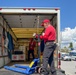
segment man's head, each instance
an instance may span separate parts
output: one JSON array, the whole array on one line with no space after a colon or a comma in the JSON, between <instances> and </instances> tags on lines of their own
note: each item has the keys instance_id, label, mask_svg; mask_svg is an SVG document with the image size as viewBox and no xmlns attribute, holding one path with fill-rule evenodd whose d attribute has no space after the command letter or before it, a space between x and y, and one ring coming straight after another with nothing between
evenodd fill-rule
<instances>
[{"instance_id":1,"label":"man's head","mask_svg":"<svg viewBox=\"0 0 76 75\"><path fill-rule=\"evenodd\" d=\"M50 25L50 20L49 19L45 19L45 21L44 19L41 25L42 27L43 25L45 29L46 28Z\"/></svg>"},{"instance_id":2,"label":"man's head","mask_svg":"<svg viewBox=\"0 0 76 75\"><path fill-rule=\"evenodd\" d=\"M34 41L33 40L33 38L30 38L30 42Z\"/></svg>"}]
</instances>

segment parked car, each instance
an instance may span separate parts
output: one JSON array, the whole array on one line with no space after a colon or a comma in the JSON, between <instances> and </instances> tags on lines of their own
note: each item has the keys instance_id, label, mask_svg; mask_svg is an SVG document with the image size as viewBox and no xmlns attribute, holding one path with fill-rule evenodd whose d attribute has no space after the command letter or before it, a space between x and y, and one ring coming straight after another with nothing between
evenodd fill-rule
<instances>
[{"instance_id":1,"label":"parked car","mask_svg":"<svg viewBox=\"0 0 76 75\"><path fill-rule=\"evenodd\" d=\"M74 56L71 56L71 60L76 61L76 56L72 55Z\"/></svg>"},{"instance_id":2,"label":"parked car","mask_svg":"<svg viewBox=\"0 0 76 75\"><path fill-rule=\"evenodd\" d=\"M68 53L61 53L61 60L63 60L65 56L68 56L70 54Z\"/></svg>"},{"instance_id":3,"label":"parked car","mask_svg":"<svg viewBox=\"0 0 76 75\"><path fill-rule=\"evenodd\" d=\"M71 61L71 56L68 55L62 58L64 59L62 60L67 61Z\"/></svg>"},{"instance_id":4,"label":"parked car","mask_svg":"<svg viewBox=\"0 0 76 75\"><path fill-rule=\"evenodd\" d=\"M72 50L74 51L70 51L69 53L71 57L72 60L76 61L76 50Z\"/></svg>"}]
</instances>

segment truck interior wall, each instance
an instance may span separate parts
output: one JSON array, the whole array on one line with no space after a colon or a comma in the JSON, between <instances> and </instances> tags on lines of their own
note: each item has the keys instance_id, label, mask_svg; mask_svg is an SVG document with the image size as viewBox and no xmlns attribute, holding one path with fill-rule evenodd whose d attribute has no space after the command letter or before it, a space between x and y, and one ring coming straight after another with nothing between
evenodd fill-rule
<instances>
[{"instance_id":1,"label":"truck interior wall","mask_svg":"<svg viewBox=\"0 0 76 75\"><path fill-rule=\"evenodd\" d=\"M16 37L15 36L11 30L11 29L7 24L5 20L4 20L2 16L0 16L0 67L1 67L9 63L10 61L9 57L8 56L8 47L6 47L5 42L7 40L4 40L3 35L3 27L4 29L5 37L7 37L7 32L9 32L12 36L15 41L16 41Z\"/></svg>"},{"instance_id":2,"label":"truck interior wall","mask_svg":"<svg viewBox=\"0 0 76 75\"><path fill-rule=\"evenodd\" d=\"M52 23L51 23L54 27L56 30L56 37L57 35L56 43L58 43L58 36L57 25L58 27L57 22L57 15L55 15L52 20ZM54 57L54 61L56 69L58 68L58 45L56 49L55 48Z\"/></svg>"}]
</instances>

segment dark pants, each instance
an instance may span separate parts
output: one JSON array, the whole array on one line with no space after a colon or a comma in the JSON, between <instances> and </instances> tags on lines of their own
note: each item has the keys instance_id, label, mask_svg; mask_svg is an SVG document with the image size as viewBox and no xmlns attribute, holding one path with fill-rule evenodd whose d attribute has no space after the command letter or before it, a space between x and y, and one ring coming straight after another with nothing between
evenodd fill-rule
<instances>
[{"instance_id":1,"label":"dark pants","mask_svg":"<svg viewBox=\"0 0 76 75\"><path fill-rule=\"evenodd\" d=\"M29 50L28 53L28 62L30 59L30 55L31 53L34 60L34 50Z\"/></svg>"},{"instance_id":2,"label":"dark pants","mask_svg":"<svg viewBox=\"0 0 76 75\"><path fill-rule=\"evenodd\" d=\"M48 75L48 65L49 63L51 75L57 75L56 72L54 64L54 60L53 56L55 48L56 48L56 44L52 42L47 42L45 45L44 51L43 54L43 64L42 68L44 72L43 71L44 75Z\"/></svg>"}]
</instances>

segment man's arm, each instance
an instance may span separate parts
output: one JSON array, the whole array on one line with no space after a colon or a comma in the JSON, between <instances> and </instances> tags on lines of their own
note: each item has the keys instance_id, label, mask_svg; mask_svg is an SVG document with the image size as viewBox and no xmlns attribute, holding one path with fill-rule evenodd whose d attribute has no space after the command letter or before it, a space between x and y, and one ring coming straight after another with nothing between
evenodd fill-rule
<instances>
[{"instance_id":1,"label":"man's arm","mask_svg":"<svg viewBox=\"0 0 76 75\"><path fill-rule=\"evenodd\" d=\"M40 39L44 39L47 40L50 33L51 33L50 29L46 29L44 35L42 35L41 34Z\"/></svg>"}]
</instances>

